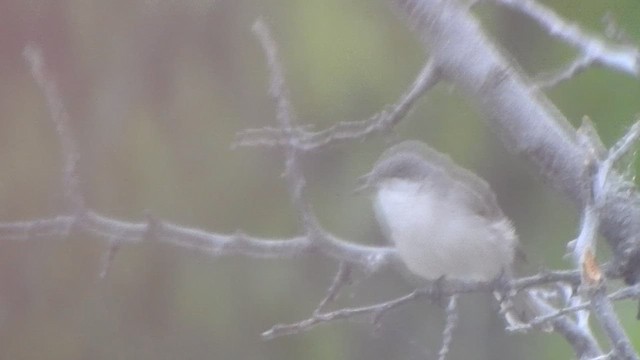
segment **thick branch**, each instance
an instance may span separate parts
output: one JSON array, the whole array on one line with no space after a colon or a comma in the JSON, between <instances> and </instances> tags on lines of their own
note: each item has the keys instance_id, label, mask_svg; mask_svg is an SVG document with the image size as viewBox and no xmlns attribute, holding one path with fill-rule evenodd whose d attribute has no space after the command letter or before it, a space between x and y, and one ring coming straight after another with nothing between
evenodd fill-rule
<instances>
[{"instance_id":1,"label":"thick branch","mask_svg":"<svg viewBox=\"0 0 640 360\"><path fill-rule=\"evenodd\" d=\"M424 43L431 51L432 58L444 76L476 102L490 125L498 133L508 149L527 157L537 165L539 171L555 186L563 191L582 208L588 199L586 190L588 154L577 142L575 130L558 110L539 92L532 90L530 81L512 67L509 62L491 42L469 10L454 1L426 0L390 0L409 21ZM601 212L601 230L615 253L621 271L627 282L636 283L640 274L640 199L636 191L630 191L618 174L611 173L604 206Z\"/></svg>"}]
</instances>

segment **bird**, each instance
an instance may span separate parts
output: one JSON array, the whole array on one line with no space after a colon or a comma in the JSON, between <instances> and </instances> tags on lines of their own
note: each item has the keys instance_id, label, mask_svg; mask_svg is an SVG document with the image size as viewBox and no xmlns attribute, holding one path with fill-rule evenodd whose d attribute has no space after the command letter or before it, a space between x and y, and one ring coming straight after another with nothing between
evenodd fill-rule
<instances>
[{"instance_id":1,"label":"bird","mask_svg":"<svg viewBox=\"0 0 640 360\"><path fill-rule=\"evenodd\" d=\"M488 282L501 279L509 280L515 276L516 263L525 262L512 221L504 214L497 201L497 197L486 181L470 171L458 165L448 156L419 141L409 140L393 146L386 150L375 163L372 170L360 178L359 192L367 190L373 193L373 206L376 218L388 240L394 245L400 258L410 272L423 279L436 281L449 280ZM507 324L513 327L519 326L539 315L543 310L528 291L514 292L504 288L494 292ZM549 326L543 326L544 331L550 331Z\"/></svg>"},{"instance_id":2,"label":"bird","mask_svg":"<svg viewBox=\"0 0 640 360\"><path fill-rule=\"evenodd\" d=\"M411 272L427 280L436 280L442 278L473 281L489 281L506 272L511 272L519 250L518 239L512 223L503 213L497 202L496 195L485 181L470 171L454 163L448 155L441 153L421 141L409 140L393 146L382 154L371 171L360 179L360 190L373 189L373 206L376 217L385 235L396 247L400 258Z\"/></svg>"}]
</instances>

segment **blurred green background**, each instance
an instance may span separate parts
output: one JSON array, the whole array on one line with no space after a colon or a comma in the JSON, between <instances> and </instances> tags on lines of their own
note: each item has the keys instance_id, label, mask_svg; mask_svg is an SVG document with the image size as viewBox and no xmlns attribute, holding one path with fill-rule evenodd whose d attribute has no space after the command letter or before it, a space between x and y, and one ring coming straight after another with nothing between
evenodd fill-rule
<instances>
[{"instance_id":1,"label":"blurred green background","mask_svg":"<svg viewBox=\"0 0 640 360\"><path fill-rule=\"evenodd\" d=\"M296 222L282 177L283 157L276 149L229 149L237 131L275 125L274 105L268 95L266 62L250 29L254 20L262 14L278 42L299 123L324 128L338 121L363 119L395 101L416 75L427 57L415 37L383 1L351 0L268 1L200 0L172 1L66 1L10 0L2 2L0 41L0 221L26 220L59 214L64 205L60 145L43 96L21 54L28 42L41 47L47 66L63 97L81 153L80 172L82 189L90 207L117 218L141 222L146 211L165 220L217 232L243 231L268 238L297 235ZM431 359L437 357L444 320L439 306L422 303L406 306L386 316L377 331L365 321L332 323L304 334L263 342L258 335L276 323L297 321L309 316L324 294L337 267L334 260L322 258L263 260L238 256L216 257L159 243L122 246L106 279L100 279L100 262L109 247L103 240L76 235L72 238L0 243L0 359ZM344 144L304 157L310 199L325 228L357 243L383 244L366 197L351 195L357 179L392 141L408 138L425 140L490 181L507 215L513 219L533 267L563 268L571 265L562 259L566 242L575 237L578 215L573 205L543 182L529 164L507 152L467 100L445 83L432 90L392 135ZM575 126L585 114L592 118L607 146L628 129L640 107L640 81L606 69L592 69L546 93ZM493 304L483 295L464 296L450 359L572 358L569 347L555 335L510 335L503 332ZM527 17L484 3L474 10L495 38L531 76L559 69L576 51L550 38ZM632 42L640 42L640 2L633 0L612 2L573 0L548 3L561 14L592 32L603 33L602 16L610 12ZM370 275L357 274L354 284L343 291L335 306L363 305L388 299L412 290L412 283L393 270ZM618 305L625 326L640 349L640 334L632 303Z\"/></svg>"}]
</instances>

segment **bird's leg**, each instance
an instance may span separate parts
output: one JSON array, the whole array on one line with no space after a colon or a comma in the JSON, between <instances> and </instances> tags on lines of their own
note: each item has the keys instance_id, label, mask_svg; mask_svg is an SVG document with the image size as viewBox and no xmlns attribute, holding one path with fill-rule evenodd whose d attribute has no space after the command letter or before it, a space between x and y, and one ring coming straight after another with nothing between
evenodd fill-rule
<instances>
[{"instance_id":1,"label":"bird's leg","mask_svg":"<svg viewBox=\"0 0 640 360\"><path fill-rule=\"evenodd\" d=\"M448 303L449 296L445 295L446 293L446 276L442 275L433 282L433 292L434 296L432 300L441 307L446 307Z\"/></svg>"}]
</instances>

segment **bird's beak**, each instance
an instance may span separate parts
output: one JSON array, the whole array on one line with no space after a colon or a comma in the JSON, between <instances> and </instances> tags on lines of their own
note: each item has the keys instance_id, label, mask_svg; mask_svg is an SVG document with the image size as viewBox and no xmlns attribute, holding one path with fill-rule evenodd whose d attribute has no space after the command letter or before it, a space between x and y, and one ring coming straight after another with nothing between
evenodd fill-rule
<instances>
[{"instance_id":1,"label":"bird's beak","mask_svg":"<svg viewBox=\"0 0 640 360\"><path fill-rule=\"evenodd\" d=\"M357 183L357 187L353 190L353 194L358 195L359 195L368 190L371 188L370 179L371 175L372 174L368 173L358 178Z\"/></svg>"}]
</instances>

